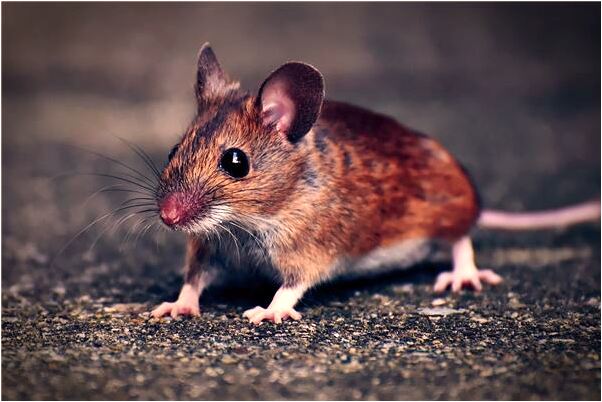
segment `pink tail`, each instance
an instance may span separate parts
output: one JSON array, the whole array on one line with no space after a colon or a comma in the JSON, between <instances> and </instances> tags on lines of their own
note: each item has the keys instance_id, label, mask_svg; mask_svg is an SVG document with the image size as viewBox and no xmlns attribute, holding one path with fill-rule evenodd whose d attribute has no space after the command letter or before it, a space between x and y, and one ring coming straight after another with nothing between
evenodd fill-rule
<instances>
[{"instance_id":1,"label":"pink tail","mask_svg":"<svg viewBox=\"0 0 602 402\"><path fill-rule=\"evenodd\" d=\"M579 223L599 220L601 215L601 207L600 200L597 200L568 207L546 211L527 213L518 213L490 210L483 210L477 223L477 225L484 228L514 230L528 230L563 227Z\"/></svg>"}]
</instances>

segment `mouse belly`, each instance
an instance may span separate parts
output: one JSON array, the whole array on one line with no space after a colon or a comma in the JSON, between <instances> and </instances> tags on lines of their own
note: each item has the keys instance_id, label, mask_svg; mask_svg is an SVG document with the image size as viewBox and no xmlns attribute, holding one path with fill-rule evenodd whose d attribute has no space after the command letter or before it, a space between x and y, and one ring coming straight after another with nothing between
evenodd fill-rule
<instances>
[{"instance_id":1,"label":"mouse belly","mask_svg":"<svg viewBox=\"0 0 602 402\"><path fill-rule=\"evenodd\" d=\"M339 278L353 278L378 274L394 270L408 268L421 262L433 255L441 246L441 241L428 238L403 239L386 246L380 245L359 256L341 256L333 266L328 276L332 279ZM251 274L258 274L268 277L272 277L279 271L273 264L269 251L259 245L256 239L239 232L238 231L235 242L232 237L228 238L222 238L218 244L212 259L212 265L216 268L227 271L236 276L242 273Z\"/></svg>"},{"instance_id":2,"label":"mouse belly","mask_svg":"<svg viewBox=\"0 0 602 402\"><path fill-rule=\"evenodd\" d=\"M333 277L354 278L369 275L379 274L393 270L407 268L423 261L433 254L439 246L439 242L430 239L419 238L400 241L392 245L386 246L380 246L359 257L352 257L343 259L337 263L333 271Z\"/></svg>"}]
</instances>

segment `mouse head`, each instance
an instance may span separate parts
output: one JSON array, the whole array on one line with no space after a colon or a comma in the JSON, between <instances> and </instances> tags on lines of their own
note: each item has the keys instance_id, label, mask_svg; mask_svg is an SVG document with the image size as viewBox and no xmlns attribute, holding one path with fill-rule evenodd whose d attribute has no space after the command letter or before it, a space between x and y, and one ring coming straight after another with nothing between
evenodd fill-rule
<instances>
[{"instance_id":1,"label":"mouse head","mask_svg":"<svg viewBox=\"0 0 602 402\"><path fill-rule=\"evenodd\" d=\"M205 43L199 53L196 86L197 114L181 140L169 153L167 164L162 173L156 193L161 219L170 228L191 233L205 234L229 223L237 223L256 228L266 222L293 197L301 179L306 156L300 144L318 117L324 96L324 86L321 74L312 66L296 62L286 63L269 75L260 88L256 97L240 91L238 82L233 82L224 74L210 46Z\"/></svg>"}]
</instances>

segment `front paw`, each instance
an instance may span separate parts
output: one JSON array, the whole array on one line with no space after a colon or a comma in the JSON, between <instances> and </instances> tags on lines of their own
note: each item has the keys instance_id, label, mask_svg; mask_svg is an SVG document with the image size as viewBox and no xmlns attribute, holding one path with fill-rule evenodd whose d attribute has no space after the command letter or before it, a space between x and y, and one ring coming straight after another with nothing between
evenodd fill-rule
<instances>
[{"instance_id":1,"label":"front paw","mask_svg":"<svg viewBox=\"0 0 602 402\"><path fill-rule=\"evenodd\" d=\"M175 320L179 315L188 316L192 316L196 317L200 316L200 310L199 303L195 301L185 301L180 300L171 303L169 302L164 302L153 310L150 315L155 318L160 318L166 315L170 315Z\"/></svg>"},{"instance_id":2,"label":"front paw","mask_svg":"<svg viewBox=\"0 0 602 402\"><path fill-rule=\"evenodd\" d=\"M276 309L268 307L267 309L258 306L248 310L243 313L243 317L248 318L250 322L255 324L259 324L264 320L273 322L279 325L284 319L291 318L297 320L301 319L301 314L292 308L284 309Z\"/></svg>"}]
</instances>

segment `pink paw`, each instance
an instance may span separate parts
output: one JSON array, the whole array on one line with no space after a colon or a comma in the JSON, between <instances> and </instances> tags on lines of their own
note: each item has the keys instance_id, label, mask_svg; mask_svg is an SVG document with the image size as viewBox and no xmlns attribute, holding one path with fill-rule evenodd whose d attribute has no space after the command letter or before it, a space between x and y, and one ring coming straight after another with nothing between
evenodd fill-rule
<instances>
[{"instance_id":1,"label":"pink paw","mask_svg":"<svg viewBox=\"0 0 602 402\"><path fill-rule=\"evenodd\" d=\"M178 300L178 301L172 303L168 302L164 302L153 310L151 313L152 317L156 318L160 318L166 315L170 315L174 319L180 315L187 316L192 316L196 317L200 316L200 310L198 302L186 302Z\"/></svg>"},{"instance_id":2,"label":"pink paw","mask_svg":"<svg viewBox=\"0 0 602 402\"><path fill-rule=\"evenodd\" d=\"M279 325L284 319L291 318L297 320L301 319L301 314L292 308L280 310L273 309L269 308L265 309L259 306L248 310L243 313L243 317L248 318L250 322L255 324L259 324L264 320L273 322Z\"/></svg>"},{"instance_id":3,"label":"pink paw","mask_svg":"<svg viewBox=\"0 0 602 402\"><path fill-rule=\"evenodd\" d=\"M475 267L469 267L464 269L455 269L451 272L444 272L438 275L433 288L435 292L442 292L450 286L453 292L459 292L464 285L468 285L478 292L482 291L482 282L492 285L500 284L503 280L503 278L490 269L480 270Z\"/></svg>"}]
</instances>

